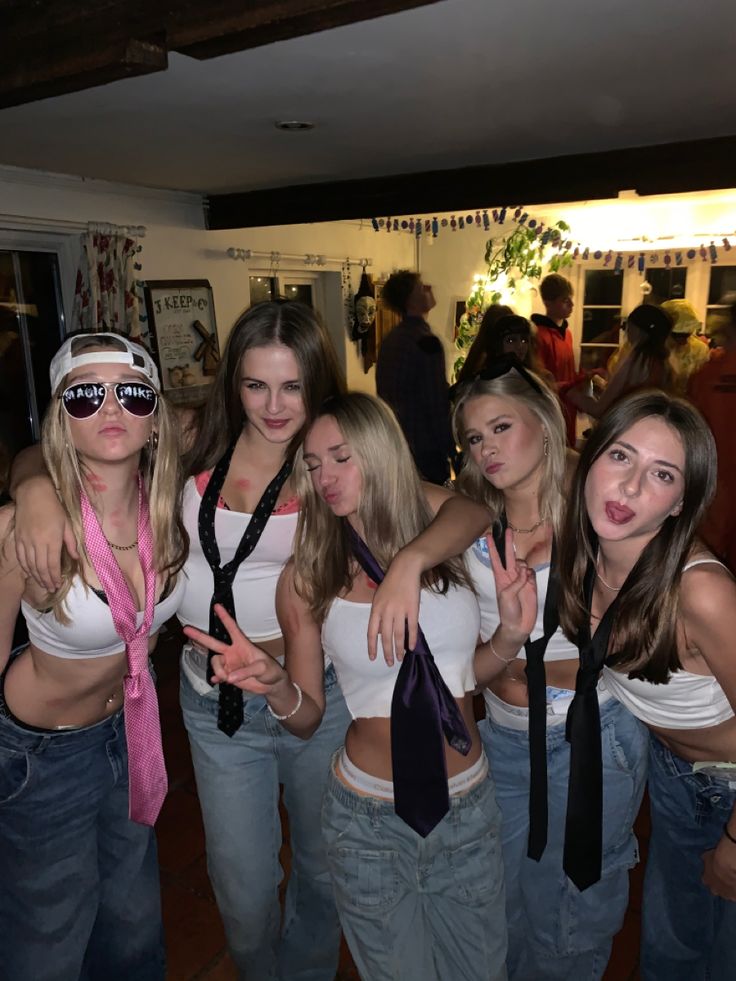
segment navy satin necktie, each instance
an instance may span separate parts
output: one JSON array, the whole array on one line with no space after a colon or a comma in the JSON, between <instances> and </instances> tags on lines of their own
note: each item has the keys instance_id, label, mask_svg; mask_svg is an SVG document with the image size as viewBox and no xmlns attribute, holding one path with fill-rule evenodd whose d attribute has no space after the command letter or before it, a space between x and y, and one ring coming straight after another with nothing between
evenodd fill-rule
<instances>
[{"instance_id":1,"label":"navy satin necktie","mask_svg":"<svg viewBox=\"0 0 736 981\"><path fill-rule=\"evenodd\" d=\"M417 645L413 651L406 648L394 689L391 712L391 742L395 813L422 837L426 837L448 812L450 806L445 751L445 738L453 749L466 756L470 749L471 739L457 703L440 675L422 631L419 627ZM352 527L348 526L353 553L366 574L376 583L382 582L384 574L367 545Z\"/></svg>"},{"instance_id":2,"label":"navy satin necktie","mask_svg":"<svg viewBox=\"0 0 736 981\"><path fill-rule=\"evenodd\" d=\"M576 693L568 712L565 735L570 745L570 768L563 862L564 871L581 892L600 880L602 868L602 767L600 715L597 688L598 679L607 657L610 638L621 592L607 609L591 640L589 614L596 574L595 564L591 561L588 565L584 581L584 598L587 614L577 639L580 656L580 664L576 680Z\"/></svg>"}]
</instances>

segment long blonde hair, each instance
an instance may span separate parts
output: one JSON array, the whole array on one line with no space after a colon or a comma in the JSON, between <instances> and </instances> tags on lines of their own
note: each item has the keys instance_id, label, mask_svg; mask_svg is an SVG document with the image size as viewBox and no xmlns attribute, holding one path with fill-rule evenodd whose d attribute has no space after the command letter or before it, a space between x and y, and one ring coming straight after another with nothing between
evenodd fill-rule
<instances>
[{"instance_id":1,"label":"long blonde hair","mask_svg":"<svg viewBox=\"0 0 736 981\"><path fill-rule=\"evenodd\" d=\"M504 494L487 480L473 461L465 433L464 411L469 402L476 398L490 396L515 401L527 408L537 419L546 438L546 450L540 484L539 499L539 516L550 523L556 537L560 533L563 510L563 489L566 461L566 445L564 420L557 398L541 379L528 373L539 386L538 392L518 371L512 369L496 378L488 380L477 378L461 388L453 413L453 429L456 439L464 451L464 463L456 481L458 489L472 499L488 508L494 521L498 520L505 510Z\"/></svg>"},{"instance_id":2,"label":"long blonde hair","mask_svg":"<svg viewBox=\"0 0 736 981\"><path fill-rule=\"evenodd\" d=\"M172 411L161 394L153 418L154 430L150 439L141 451L139 468L148 498L154 545L154 566L158 574L176 575L183 565L188 552L189 540L181 519L182 477L177 432ZM42 424L41 447L45 464L60 501L68 516L83 561L74 559L64 547L62 555L62 586L49 596L48 605L60 623L70 622L63 603L76 576L88 586L83 565L92 565L86 550L79 491L83 485L84 469L72 440L67 415L58 396L67 383L65 378L54 393ZM90 334L90 347L108 346Z\"/></svg>"},{"instance_id":3,"label":"long blonde hair","mask_svg":"<svg viewBox=\"0 0 736 981\"><path fill-rule=\"evenodd\" d=\"M422 490L419 476L404 436L394 415L385 403L369 395L356 392L328 399L317 412L316 419L326 416L334 418L361 471L362 485L358 513L367 544L382 569L387 569L397 552L425 529L433 518ZM349 541L347 520L335 515L315 490L303 459L303 447L294 458L297 489L302 504L296 532L294 555L296 590L307 602L318 623L335 597L351 587L356 572ZM462 560L456 559L440 565L422 575L422 586L444 594L450 584L469 585Z\"/></svg>"}]
</instances>

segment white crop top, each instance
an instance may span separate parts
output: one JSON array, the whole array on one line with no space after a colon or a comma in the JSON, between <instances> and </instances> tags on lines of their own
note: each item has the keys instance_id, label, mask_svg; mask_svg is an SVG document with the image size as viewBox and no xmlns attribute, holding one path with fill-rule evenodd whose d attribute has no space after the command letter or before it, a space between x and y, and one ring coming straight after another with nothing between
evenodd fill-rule
<instances>
[{"instance_id":1,"label":"white crop top","mask_svg":"<svg viewBox=\"0 0 736 981\"><path fill-rule=\"evenodd\" d=\"M734 716L734 712L724 691L715 677L696 674L682 670L672 673L665 684L654 684L645 680L629 678L626 674L604 666L602 679L608 691L616 698L635 716L646 724L668 729L699 729L708 728L721 724ZM690 562L684 567L683 572L698 565L705 564L724 565L713 558L702 558Z\"/></svg>"},{"instance_id":2,"label":"white crop top","mask_svg":"<svg viewBox=\"0 0 736 981\"><path fill-rule=\"evenodd\" d=\"M275 609L276 586L281 572L292 553L298 513L270 515L256 547L237 569L233 585L236 619L243 632L253 641L271 640L282 636ZM209 610L214 587L213 574L201 548L198 529L198 518L201 499L193 477L185 485L183 501L183 521L190 538L189 555L184 567L187 579L184 595L177 615L183 625L192 625L204 631L209 630ZM222 566L232 559L252 515L217 507L215 517L215 533Z\"/></svg>"},{"instance_id":3,"label":"white crop top","mask_svg":"<svg viewBox=\"0 0 736 981\"><path fill-rule=\"evenodd\" d=\"M393 692L401 663L396 661L390 668L385 662L379 637L377 659L370 661L367 651L367 631L371 605L336 598L332 603L322 626L322 641L325 655L332 660L343 695L353 718L390 717ZM419 621L438 669L453 696L457 698L476 688L473 661L479 628L478 604L472 591L451 585L445 597L425 588L420 595Z\"/></svg>"},{"instance_id":4,"label":"white crop top","mask_svg":"<svg viewBox=\"0 0 736 981\"><path fill-rule=\"evenodd\" d=\"M65 600L65 608L71 622L67 625L59 623L52 612L40 612L22 601L21 610L25 619L30 642L38 649L53 656L67 659L104 657L120 653L124 648L124 643L116 632L109 606L91 589L86 589L81 579L76 577ZM175 615L184 591L184 576L180 572L171 592L156 604L150 634L155 634L168 619ZM144 614L140 610L137 615L137 625L142 623Z\"/></svg>"},{"instance_id":5,"label":"white crop top","mask_svg":"<svg viewBox=\"0 0 736 981\"><path fill-rule=\"evenodd\" d=\"M494 579L486 539L482 536L465 553L466 563L478 596L481 620L481 638L485 642L492 636L500 623ZM566 636L559 627L549 641L544 658L545 662L578 659L579 653L577 647ZM530 639L535 640L543 636L543 615L550 570L549 564L535 568L538 596L537 619ZM523 646L516 657L525 661L525 651Z\"/></svg>"}]
</instances>

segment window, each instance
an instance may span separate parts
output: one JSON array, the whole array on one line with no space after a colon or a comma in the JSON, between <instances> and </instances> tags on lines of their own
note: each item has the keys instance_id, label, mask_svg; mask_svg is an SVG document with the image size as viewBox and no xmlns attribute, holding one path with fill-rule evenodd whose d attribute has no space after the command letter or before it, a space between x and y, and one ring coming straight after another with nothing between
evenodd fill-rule
<instances>
[{"instance_id":1,"label":"window","mask_svg":"<svg viewBox=\"0 0 736 981\"><path fill-rule=\"evenodd\" d=\"M728 308L730 304L736 301L736 266L728 266L712 265L710 272L710 280L706 313L705 331L709 336L728 315Z\"/></svg>"},{"instance_id":2,"label":"window","mask_svg":"<svg viewBox=\"0 0 736 981\"><path fill-rule=\"evenodd\" d=\"M5 466L19 450L40 438L41 419L50 399L49 364L63 337L63 322L57 257L54 253L0 250L0 460L0 478L4 477Z\"/></svg>"},{"instance_id":3,"label":"window","mask_svg":"<svg viewBox=\"0 0 736 981\"><path fill-rule=\"evenodd\" d=\"M646 273L646 281L652 286L652 293L646 298L646 302L658 305L670 299L681 299L685 297L687 273L687 269L680 267L672 268L649 268Z\"/></svg>"},{"instance_id":4,"label":"window","mask_svg":"<svg viewBox=\"0 0 736 981\"><path fill-rule=\"evenodd\" d=\"M582 317L582 331L580 361L580 371L599 367L604 368L609 358L618 347L622 315L622 298L623 276L621 271L606 269L585 270L585 276Z\"/></svg>"},{"instance_id":5,"label":"window","mask_svg":"<svg viewBox=\"0 0 736 981\"><path fill-rule=\"evenodd\" d=\"M300 302L314 309L318 309L317 297L318 289L318 277L298 273L280 272L275 274L251 275L249 281L251 303L263 302L277 298L283 298Z\"/></svg>"}]
</instances>

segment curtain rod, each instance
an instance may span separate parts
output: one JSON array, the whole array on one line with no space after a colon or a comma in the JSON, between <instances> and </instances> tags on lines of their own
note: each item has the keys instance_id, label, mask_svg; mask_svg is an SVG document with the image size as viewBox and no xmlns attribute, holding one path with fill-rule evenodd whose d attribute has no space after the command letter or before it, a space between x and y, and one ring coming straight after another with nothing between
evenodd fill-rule
<instances>
[{"instance_id":1,"label":"curtain rod","mask_svg":"<svg viewBox=\"0 0 736 981\"><path fill-rule=\"evenodd\" d=\"M330 257L320 254L289 254L276 251L269 252L229 247L226 252L230 259L244 261L253 258L267 258L273 265L277 264L282 260L303 262L305 265L324 266L328 264L351 264L365 266L372 266L373 262L372 258Z\"/></svg>"},{"instance_id":2,"label":"curtain rod","mask_svg":"<svg viewBox=\"0 0 736 981\"><path fill-rule=\"evenodd\" d=\"M145 226L128 225L122 225L100 222L81 222L63 219L46 218L34 216L7 214L0 214L0 227L19 229L77 232L81 233L90 231L106 234L120 233L139 238L145 237L146 231Z\"/></svg>"}]
</instances>

